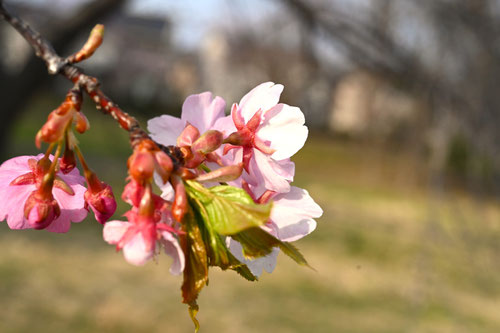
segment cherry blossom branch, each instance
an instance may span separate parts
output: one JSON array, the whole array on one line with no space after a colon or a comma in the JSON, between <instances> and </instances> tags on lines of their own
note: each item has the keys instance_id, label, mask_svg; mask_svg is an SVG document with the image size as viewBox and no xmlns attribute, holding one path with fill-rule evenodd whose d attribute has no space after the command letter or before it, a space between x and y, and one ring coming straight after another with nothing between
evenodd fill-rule
<instances>
[{"instance_id":1,"label":"cherry blossom branch","mask_svg":"<svg viewBox=\"0 0 500 333\"><path fill-rule=\"evenodd\" d=\"M54 49L49 41L36 31L20 18L10 13L3 5L3 1L0 0L0 17L17 30L33 48L36 55L44 61L47 67L48 73L52 75L60 74L78 86L88 94L96 104L96 108L102 110L103 113L111 115L118 123L120 127L129 132L131 145L134 149L142 140L150 140L149 136L140 126L137 120L125 112L115 103L108 97L104 93L100 88L100 82L94 77L87 75L78 67L72 64L89 57L101 42L95 42L95 36L94 29L88 41L80 52L66 58L60 57ZM178 154L174 152L174 164L181 164L181 160L175 158ZM175 150L175 146L168 149L163 149L170 155ZM102 40L102 26L100 26L100 32ZM87 52L87 56L82 56L82 52Z\"/></svg>"}]
</instances>

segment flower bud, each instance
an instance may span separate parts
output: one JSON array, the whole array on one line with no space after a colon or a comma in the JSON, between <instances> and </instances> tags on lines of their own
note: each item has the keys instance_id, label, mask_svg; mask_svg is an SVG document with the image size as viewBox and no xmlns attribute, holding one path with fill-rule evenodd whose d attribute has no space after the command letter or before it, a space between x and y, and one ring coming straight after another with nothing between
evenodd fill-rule
<instances>
[{"instance_id":1,"label":"flower bud","mask_svg":"<svg viewBox=\"0 0 500 333\"><path fill-rule=\"evenodd\" d=\"M155 168L155 161L151 152L147 151L136 151L132 155L129 160L129 174L135 179L139 181L147 179L150 179L153 175Z\"/></svg>"},{"instance_id":2,"label":"flower bud","mask_svg":"<svg viewBox=\"0 0 500 333\"><path fill-rule=\"evenodd\" d=\"M76 160L75 156L74 151L69 149L68 145L66 145L65 151L63 156L59 161L59 167L61 171L65 174L69 173L70 172L76 167Z\"/></svg>"},{"instance_id":3,"label":"flower bud","mask_svg":"<svg viewBox=\"0 0 500 333\"><path fill-rule=\"evenodd\" d=\"M246 135L246 133L245 129L243 130L231 133L226 139L224 139L223 143L230 144L234 146L246 146L251 145L251 135Z\"/></svg>"},{"instance_id":4,"label":"flower bud","mask_svg":"<svg viewBox=\"0 0 500 333\"><path fill-rule=\"evenodd\" d=\"M144 192L144 186L143 186L138 182L132 178L129 178L130 180L125 186L121 197L123 201L133 206L138 207L141 199Z\"/></svg>"},{"instance_id":5,"label":"flower bud","mask_svg":"<svg viewBox=\"0 0 500 333\"><path fill-rule=\"evenodd\" d=\"M187 196L184 183L178 176L172 178L172 184L174 188L175 192L175 196L174 201L172 207L172 215L177 221L182 223L183 218L186 213L188 209L188 205Z\"/></svg>"},{"instance_id":6,"label":"flower bud","mask_svg":"<svg viewBox=\"0 0 500 333\"><path fill-rule=\"evenodd\" d=\"M60 213L60 209L58 204L51 194L48 196L41 195L39 191L33 191L26 201L24 208L24 215L25 217L33 228L38 230L43 229L49 226L53 221L59 217Z\"/></svg>"},{"instance_id":7,"label":"flower bud","mask_svg":"<svg viewBox=\"0 0 500 333\"><path fill-rule=\"evenodd\" d=\"M191 146L193 142L199 138L200 134L198 129L189 123L187 123L186 126L177 139L177 146L181 147L184 146Z\"/></svg>"},{"instance_id":8,"label":"flower bud","mask_svg":"<svg viewBox=\"0 0 500 333\"><path fill-rule=\"evenodd\" d=\"M82 134L90 128L90 124L86 116L81 112L76 112L74 117L75 119L75 129L81 134Z\"/></svg>"},{"instance_id":9,"label":"flower bud","mask_svg":"<svg viewBox=\"0 0 500 333\"><path fill-rule=\"evenodd\" d=\"M192 144L191 149L194 152L198 152L203 154L207 154L214 151L219 148L223 141L223 134L216 130L209 130L201 136Z\"/></svg>"},{"instance_id":10,"label":"flower bud","mask_svg":"<svg viewBox=\"0 0 500 333\"><path fill-rule=\"evenodd\" d=\"M233 165L225 166L213 171L198 176L195 180L202 183L207 182L226 182L234 180L240 177L242 173L243 169L243 163L238 163L237 165Z\"/></svg>"},{"instance_id":11,"label":"flower bud","mask_svg":"<svg viewBox=\"0 0 500 333\"><path fill-rule=\"evenodd\" d=\"M156 170L164 182L167 182L174 167L171 159L165 152L161 151L157 151L154 155L156 163Z\"/></svg>"},{"instance_id":12,"label":"flower bud","mask_svg":"<svg viewBox=\"0 0 500 333\"><path fill-rule=\"evenodd\" d=\"M97 192L93 192L91 188L86 191L84 195L85 201L90 207L94 213L96 220L102 224L103 224L113 215L116 210L117 204L113 194L112 189L108 184L101 182L102 189Z\"/></svg>"},{"instance_id":13,"label":"flower bud","mask_svg":"<svg viewBox=\"0 0 500 333\"><path fill-rule=\"evenodd\" d=\"M42 141L49 143L55 142L63 138L64 132L71 121L76 110L72 102L65 101L55 110L50 113L48 118L46 122L38 132L35 139L36 146L40 148Z\"/></svg>"}]
</instances>

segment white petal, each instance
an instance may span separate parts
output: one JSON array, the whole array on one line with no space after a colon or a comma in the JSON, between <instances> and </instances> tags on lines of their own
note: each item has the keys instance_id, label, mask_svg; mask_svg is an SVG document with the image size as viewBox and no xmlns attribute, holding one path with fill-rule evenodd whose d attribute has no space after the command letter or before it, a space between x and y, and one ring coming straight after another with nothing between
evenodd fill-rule
<instances>
[{"instance_id":1,"label":"white petal","mask_svg":"<svg viewBox=\"0 0 500 333\"><path fill-rule=\"evenodd\" d=\"M303 237L313 231L316 227L316 223L313 219L321 216L323 212L320 206L314 202L314 201L306 190L292 186L289 192L276 195L273 199L274 205L271 214L271 219L278 229L278 238L284 241L294 241Z\"/></svg>"},{"instance_id":2,"label":"white petal","mask_svg":"<svg viewBox=\"0 0 500 333\"><path fill-rule=\"evenodd\" d=\"M143 265L150 259L154 256L154 250L147 246L145 241L140 232L138 232L134 237L127 242L123 248L124 258L125 256L126 261L134 265L138 266Z\"/></svg>"},{"instance_id":3,"label":"white petal","mask_svg":"<svg viewBox=\"0 0 500 333\"><path fill-rule=\"evenodd\" d=\"M250 162L250 168L249 166L250 175L254 180L253 184L260 185L262 184L267 189L281 193L290 191L290 186L287 177L283 176L286 172L280 164L272 159L270 156L263 153L256 149L253 149L254 155Z\"/></svg>"},{"instance_id":4,"label":"white petal","mask_svg":"<svg viewBox=\"0 0 500 333\"><path fill-rule=\"evenodd\" d=\"M165 253L172 257L173 262L169 270L171 274L175 275L179 275L183 272L185 265L185 259L184 254L180 245L177 239L170 233L165 231L161 233L162 237L162 243L164 247Z\"/></svg>"},{"instance_id":5,"label":"white petal","mask_svg":"<svg viewBox=\"0 0 500 333\"><path fill-rule=\"evenodd\" d=\"M260 109L264 112L270 109L278 103L281 94L283 90L284 86L279 84L275 84L272 82L266 82L261 84L254 88L242 98L239 104L241 111L242 115L246 122Z\"/></svg>"},{"instance_id":6,"label":"white petal","mask_svg":"<svg viewBox=\"0 0 500 333\"><path fill-rule=\"evenodd\" d=\"M281 160L290 157L303 147L308 135L308 128L304 126L305 120L303 113L299 108L286 105L287 104L278 104L266 113L260 128L257 131L257 135L261 140L269 142L272 149L276 150L271 156L276 160Z\"/></svg>"},{"instance_id":7,"label":"white petal","mask_svg":"<svg viewBox=\"0 0 500 333\"><path fill-rule=\"evenodd\" d=\"M117 221L109 221L104 224L103 231L103 237L106 242L110 244L117 244L121 239L127 230L129 228L130 224L129 222Z\"/></svg>"}]
</instances>

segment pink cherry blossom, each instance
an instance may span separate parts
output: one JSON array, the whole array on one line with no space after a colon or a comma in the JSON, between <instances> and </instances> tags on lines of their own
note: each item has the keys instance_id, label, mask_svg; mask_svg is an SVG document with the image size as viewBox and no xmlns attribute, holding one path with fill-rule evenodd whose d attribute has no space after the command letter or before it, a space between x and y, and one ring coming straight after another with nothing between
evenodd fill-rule
<instances>
[{"instance_id":1,"label":"pink cherry blossom","mask_svg":"<svg viewBox=\"0 0 500 333\"><path fill-rule=\"evenodd\" d=\"M273 207L271 213L270 220L262 228L280 240L290 242L298 240L314 231L316 227L316 222L313 218L319 218L323 212L319 205L314 202L314 201L306 190L292 186L289 192L285 193L272 194L266 197L264 201L273 200ZM230 250L237 258L248 266L254 275L261 276L263 269L270 273L275 269L278 252L278 249L273 249L273 252L264 257L251 260L244 258L242 251L241 245L237 242L231 239L229 243Z\"/></svg>"},{"instance_id":2,"label":"pink cherry blossom","mask_svg":"<svg viewBox=\"0 0 500 333\"><path fill-rule=\"evenodd\" d=\"M10 159L4 162L0 167L0 196L2 199L0 202L0 220L6 220L8 225L12 229L28 229L32 227L24 215L24 207L28 198L37 188L37 184L40 180L35 173L34 166L44 155L40 154L36 156L21 156ZM68 231L72 222L80 222L87 216L87 211L85 208L84 194L86 189L83 185L85 180L79 173L78 169L74 169L66 174L59 172L55 173L57 177L52 192L54 198L57 202L60 209L60 215L50 223L46 230L53 232L63 233ZM12 184L17 179L16 185Z\"/></svg>"},{"instance_id":3,"label":"pink cherry blossom","mask_svg":"<svg viewBox=\"0 0 500 333\"><path fill-rule=\"evenodd\" d=\"M126 261L134 265L143 265L149 260L155 256L157 244L164 248L165 253L173 258L173 262L170 268L170 272L175 275L180 275L184 268L185 260L182 248L173 233L179 233L168 224L163 222L157 223L151 218L140 216L133 210L126 213L129 222L117 221L110 221L104 224L103 235L105 241L111 244L117 245L117 250L123 250Z\"/></svg>"},{"instance_id":4,"label":"pink cherry blossom","mask_svg":"<svg viewBox=\"0 0 500 333\"><path fill-rule=\"evenodd\" d=\"M224 116L225 102L222 98L217 96L214 98L210 92L204 92L204 93L188 96L182 107L181 119L168 115L164 115L148 120L148 130L150 131L152 139L163 145L172 145L176 144L177 139L183 131L188 123L195 127L201 135L214 127L216 120Z\"/></svg>"},{"instance_id":5,"label":"pink cherry blossom","mask_svg":"<svg viewBox=\"0 0 500 333\"><path fill-rule=\"evenodd\" d=\"M225 147L225 154L232 150L231 158L233 162L243 162L247 175L244 180L255 186L262 184L267 189L277 192L288 192L290 188L289 182L293 181L294 165L288 158L293 155L303 146L308 134L304 116L299 108L277 102L283 89L282 85L267 82L261 84L252 90L242 98L239 104L233 104L230 116L219 119L215 124L215 128L227 135L226 141L233 144Z\"/></svg>"}]
</instances>

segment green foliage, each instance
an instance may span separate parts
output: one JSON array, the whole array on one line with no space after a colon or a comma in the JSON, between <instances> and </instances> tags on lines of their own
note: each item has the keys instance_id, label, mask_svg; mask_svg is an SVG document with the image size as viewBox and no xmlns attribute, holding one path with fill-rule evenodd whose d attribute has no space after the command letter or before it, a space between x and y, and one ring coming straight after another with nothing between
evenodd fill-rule
<instances>
[{"instance_id":1,"label":"green foliage","mask_svg":"<svg viewBox=\"0 0 500 333\"><path fill-rule=\"evenodd\" d=\"M226 185L221 185L210 188L206 188L202 185L194 181L187 181L186 189L189 196L196 204L204 219L214 231L222 235L231 235L252 227L258 227L264 225L269 218L272 206L272 202L264 205L254 203L251 197L242 189Z\"/></svg>"}]
</instances>

